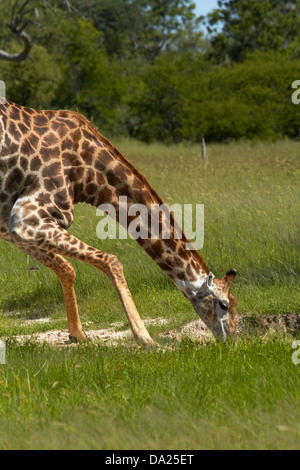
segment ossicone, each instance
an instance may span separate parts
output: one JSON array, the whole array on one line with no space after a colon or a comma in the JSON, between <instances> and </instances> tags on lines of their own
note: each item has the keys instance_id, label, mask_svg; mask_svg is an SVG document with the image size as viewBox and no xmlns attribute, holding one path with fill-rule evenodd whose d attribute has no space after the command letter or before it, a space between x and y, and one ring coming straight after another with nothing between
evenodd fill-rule
<instances>
[{"instance_id":1,"label":"ossicone","mask_svg":"<svg viewBox=\"0 0 300 470\"><path fill-rule=\"evenodd\" d=\"M237 273L238 272L234 269L231 269L227 271L225 276L224 279L226 284L230 291L230 288L234 280Z\"/></svg>"}]
</instances>

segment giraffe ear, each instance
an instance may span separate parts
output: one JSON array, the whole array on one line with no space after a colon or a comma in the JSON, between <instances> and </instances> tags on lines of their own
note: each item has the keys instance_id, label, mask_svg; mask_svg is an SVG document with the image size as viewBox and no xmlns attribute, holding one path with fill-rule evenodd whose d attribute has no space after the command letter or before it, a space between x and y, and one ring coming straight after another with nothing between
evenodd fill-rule
<instances>
[{"instance_id":1,"label":"giraffe ear","mask_svg":"<svg viewBox=\"0 0 300 470\"><path fill-rule=\"evenodd\" d=\"M237 273L238 272L234 269L231 269L226 272L226 276L231 276L235 277Z\"/></svg>"},{"instance_id":2,"label":"giraffe ear","mask_svg":"<svg viewBox=\"0 0 300 470\"><path fill-rule=\"evenodd\" d=\"M206 280L206 285L208 288L212 288L214 276L215 275L211 272L210 272L207 277Z\"/></svg>"}]
</instances>

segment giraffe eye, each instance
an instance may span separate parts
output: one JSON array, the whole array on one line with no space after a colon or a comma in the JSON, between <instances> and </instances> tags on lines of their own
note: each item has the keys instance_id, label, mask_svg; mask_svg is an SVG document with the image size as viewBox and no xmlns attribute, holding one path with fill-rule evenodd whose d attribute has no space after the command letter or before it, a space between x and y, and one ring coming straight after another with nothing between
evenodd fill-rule
<instances>
[{"instance_id":1,"label":"giraffe eye","mask_svg":"<svg viewBox=\"0 0 300 470\"><path fill-rule=\"evenodd\" d=\"M219 301L219 305L221 308L221 309L226 311L228 309L228 305L227 303L223 301Z\"/></svg>"}]
</instances>

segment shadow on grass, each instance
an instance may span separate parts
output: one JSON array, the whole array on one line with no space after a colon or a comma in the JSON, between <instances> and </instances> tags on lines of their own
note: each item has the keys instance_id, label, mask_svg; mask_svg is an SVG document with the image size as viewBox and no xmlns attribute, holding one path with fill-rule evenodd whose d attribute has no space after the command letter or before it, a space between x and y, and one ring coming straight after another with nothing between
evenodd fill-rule
<instances>
[{"instance_id":1,"label":"shadow on grass","mask_svg":"<svg viewBox=\"0 0 300 470\"><path fill-rule=\"evenodd\" d=\"M29 291L24 288L24 291L13 292L1 301L1 311L8 316L29 319L34 319L43 318L50 315L57 310L58 306L64 308L63 294L58 295L58 292L61 286L54 286L50 288L41 289L39 285Z\"/></svg>"}]
</instances>

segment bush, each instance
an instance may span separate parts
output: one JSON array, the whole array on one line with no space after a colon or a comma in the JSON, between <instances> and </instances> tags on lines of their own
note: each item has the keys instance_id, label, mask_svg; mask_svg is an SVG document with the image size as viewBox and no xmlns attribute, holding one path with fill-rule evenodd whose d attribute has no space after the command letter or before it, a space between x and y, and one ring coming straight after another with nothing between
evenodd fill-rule
<instances>
[{"instance_id":1,"label":"bush","mask_svg":"<svg viewBox=\"0 0 300 470\"><path fill-rule=\"evenodd\" d=\"M178 56L169 53L159 58L143 76L144 90L132 97L131 110L135 114L136 122L132 135L147 141L158 140L168 142L183 139L199 142L204 135L209 141L221 141L238 138L263 139L272 139L284 136L299 137L300 121L300 107L295 106L291 101L292 90L291 85L293 81L300 77L300 62L278 53L253 53L242 63L227 65L212 65L200 56L184 55Z\"/></svg>"}]
</instances>

